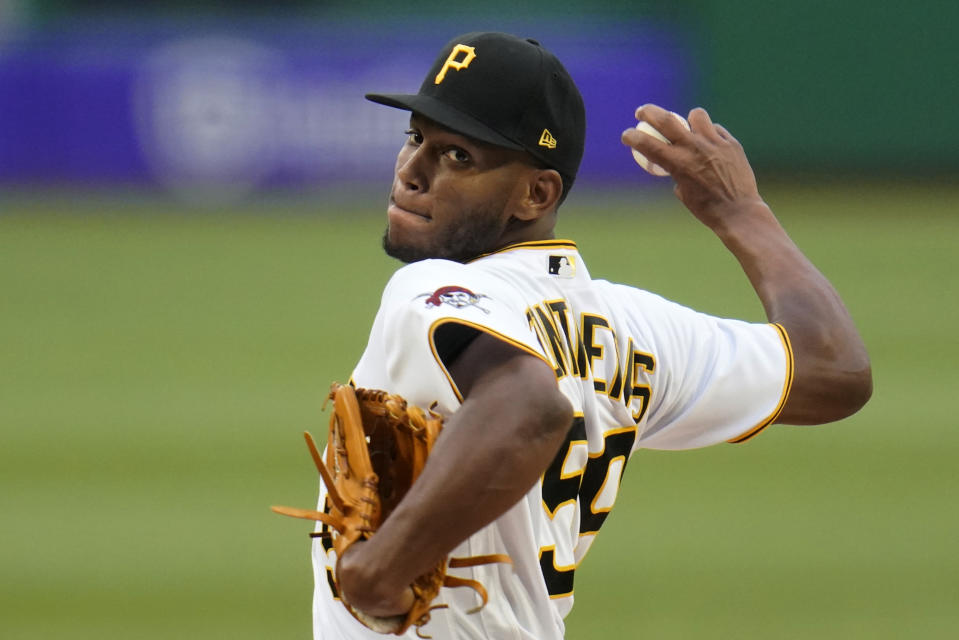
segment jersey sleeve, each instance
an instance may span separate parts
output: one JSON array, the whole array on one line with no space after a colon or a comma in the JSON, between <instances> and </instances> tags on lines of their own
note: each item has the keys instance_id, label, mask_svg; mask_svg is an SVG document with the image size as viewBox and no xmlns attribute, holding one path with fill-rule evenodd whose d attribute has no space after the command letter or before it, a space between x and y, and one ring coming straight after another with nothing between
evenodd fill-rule
<instances>
[{"instance_id":1,"label":"jersey sleeve","mask_svg":"<svg viewBox=\"0 0 959 640\"><path fill-rule=\"evenodd\" d=\"M744 442L775 421L786 402L793 377L793 356L786 331L779 325L720 318L701 313L643 291L640 332L650 336L657 367L650 377L653 396L647 422L637 442L638 447L656 449L685 449L702 447L722 442Z\"/></svg>"},{"instance_id":2,"label":"jersey sleeve","mask_svg":"<svg viewBox=\"0 0 959 640\"><path fill-rule=\"evenodd\" d=\"M437 401L441 411L452 411L463 400L445 365L480 332L486 332L538 357L545 359L540 345L524 314L525 305L518 293L500 279L476 267L443 260L425 260L405 266L396 272L386 287L366 352L354 372L354 379L358 386L374 385L401 395L413 404L428 406Z\"/></svg>"}]
</instances>

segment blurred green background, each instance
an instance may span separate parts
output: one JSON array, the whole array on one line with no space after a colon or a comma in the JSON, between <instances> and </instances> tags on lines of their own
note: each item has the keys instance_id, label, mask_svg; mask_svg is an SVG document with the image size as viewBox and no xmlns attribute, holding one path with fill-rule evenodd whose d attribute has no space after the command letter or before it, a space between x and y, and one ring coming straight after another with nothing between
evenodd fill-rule
<instances>
[{"instance_id":1,"label":"blurred green background","mask_svg":"<svg viewBox=\"0 0 959 640\"><path fill-rule=\"evenodd\" d=\"M67 198L7 202L0 223L1 334L0 402L3 436L0 625L3 638L308 638L311 573L306 524L271 514L269 504L311 505L316 476L299 432L325 432L322 398L329 381L346 379L365 341L381 288L395 266L377 247L382 225L378 202L351 209L342 202L250 204L227 215L190 215L152 203L102 198L81 202ZM859 185L812 188L773 184L764 191L789 231L842 292L873 354L876 395L861 413L837 425L815 428L775 427L751 442L682 453L641 452L630 464L618 506L576 577L577 604L569 620L569 638L850 638L953 637L959 618L955 457L959 436L949 397L957 385L956 291L957 188ZM635 283L711 313L761 320L761 311L731 256L664 191L621 196L575 191L562 214L560 234L577 239L595 275Z\"/></svg>"},{"instance_id":2,"label":"blurred green background","mask_svg":"<svg viewBox=\"0 0 959 640\"><path fill-rule=\"evenodd\" d=\"M0 188L0 563L0 638L306 638L310 636L309 525L271 514L269 504L311 505L317 481L300 432L325 433L324 395L330 381L346 379L363 348L382 287L396 266L379 248L386 188L257 194L223 209L206 210L161 193L112 185L6 184ZM953 638L959 625L957 421L948 399L959 382L957 275L959 268L958 128L946 113L959 85L949 81L953 3L914 3L904 14L892 3L809 3L786 10L758 2L702 3L601 3L605 14L634 11L688 23L700 31L701 102L743 140L757 167L761 189L791 235L841 291L871 351L876 385L873 399L859 414L834 426L773 428L748 443L679 453L640 452L632 461L615 511L576 576L576 605L568 620L568 638ZM577 240L594 276L635 284L713 314L763 320L761 308L731 255L660 186L601 188L580 185L562 210L559 235ZM3 5L7 21L35 25L117 9L118 3L52 1ZM313 15L361 15L363 10L343 3L290 2L284 10ZM145 3L141 9L182 12L186 3Z\"/></svg>"}]
</instances>

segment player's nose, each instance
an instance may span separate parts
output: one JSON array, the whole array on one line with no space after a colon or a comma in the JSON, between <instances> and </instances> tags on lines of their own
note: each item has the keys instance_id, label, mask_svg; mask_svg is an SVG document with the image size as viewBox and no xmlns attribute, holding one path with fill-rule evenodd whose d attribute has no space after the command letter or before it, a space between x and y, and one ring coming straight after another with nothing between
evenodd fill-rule
<instances>
[{"instance_id":1,"label":"player's nose","mask_svg":"<svg viewBox=\"0 0 959 640\"><path fill-rule=\"evenodd\" d=\"M402 187L410 191L426 191L429 185L429 181L425 154L422 146L411 148L407 146L402 149L398 155L395 171L397 180Z\"/></svg>"}]
</instances>

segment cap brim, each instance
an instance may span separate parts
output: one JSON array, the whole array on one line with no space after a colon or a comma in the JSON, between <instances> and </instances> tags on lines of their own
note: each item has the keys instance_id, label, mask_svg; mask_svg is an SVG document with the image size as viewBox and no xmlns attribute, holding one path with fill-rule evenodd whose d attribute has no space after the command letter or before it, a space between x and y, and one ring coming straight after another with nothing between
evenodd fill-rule
<instances>
[{"instance_id":1,"label":"cap brim","mask_svg":"<svg viewBox=\"0 0 959 640\"><path fill-rule=\"evenodd\" d=\"M414 112L438 123L443 126L463 135L494 145L516 150L524 150L523 146L499 133L467 114L463 113L432 97L415 94L366 94L365 98L373 102L396 108Z\"/></svg>"}]
</instances>

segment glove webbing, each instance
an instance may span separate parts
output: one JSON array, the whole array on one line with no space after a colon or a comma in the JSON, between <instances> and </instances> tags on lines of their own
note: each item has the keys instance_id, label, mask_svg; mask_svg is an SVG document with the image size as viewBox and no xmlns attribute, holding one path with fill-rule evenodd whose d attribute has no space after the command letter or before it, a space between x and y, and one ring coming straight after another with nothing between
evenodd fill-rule
<instances>
[{"instance_id":1,"label":"glove webbing","mask_svg":"<svg viewBox=\"0 0 959 640\"><path fill-rule=\"evenodd\" d=\"M337 490L332 477L325 464L312 436L309 432L304 432L304 436L315 465L321 476L327 491L327 496L331 501L335 509L340 513L345 512L345 503ZM323 522L342 534L343 526L342 519L316 510L298 508L282 506L274 506L270 509L277 513L293 517ZM364 479L363 486L373 492L376 488L376 479L375 475L371 478ZM310 537L326 537L329 533L313 532ZM371 531L371 527L367 527L363 530Z\"/></svg>"}]
</instances>

